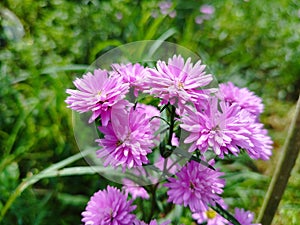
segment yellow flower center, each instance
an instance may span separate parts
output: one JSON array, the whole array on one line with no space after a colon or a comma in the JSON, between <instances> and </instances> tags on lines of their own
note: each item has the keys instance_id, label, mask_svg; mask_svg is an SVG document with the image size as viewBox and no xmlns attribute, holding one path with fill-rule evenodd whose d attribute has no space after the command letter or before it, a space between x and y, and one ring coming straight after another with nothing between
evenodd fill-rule
<instances>
[{"instance_id":1,"label":"yellow flower center","mask_svg":"<svg viewBox=\"0 0 300 225\"><path fill-rule=\"evenodd\" d=\"M210 209L206 212L208 219L212 219L215 218L217 214L213 209Z\"/></svg>"},{"instance_id":2,"label":"yellow flower center","mask_svg":"<svg viewBox=\"0 0 300 225\"><path fill-rule=\"evenodd\" d=\"M102 92L101 90L99 91L98 91L96 95L99 96L101 96Z\"/></svg>"},{"instance_id":3,"label":"yellow flower center","mask_svg":"<svg viewBox=\"0 0 300 225\"><path fill-rule=\"evenodd\" d=\"M123 144L123 142L119 140L118 139L117 146L117 147Z\"/></svg>"},{"instance_id":4,"label":"yellow flower center","mask_svg":"<svg viewBox=\"0 0 300 225\"><path fill-rule=\"evenodd\" d=\"M183 83L179 81L177 86L178 86L179 89L184 89L184 83Z\"/></svg>"}]
</instances>

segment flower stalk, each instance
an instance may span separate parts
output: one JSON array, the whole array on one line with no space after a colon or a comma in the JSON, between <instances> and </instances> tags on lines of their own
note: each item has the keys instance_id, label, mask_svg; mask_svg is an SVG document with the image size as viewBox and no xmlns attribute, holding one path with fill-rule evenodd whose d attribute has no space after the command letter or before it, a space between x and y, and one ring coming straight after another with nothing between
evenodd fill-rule
<instances>
[{"instance_id":1,"label":"flower stalk","mask_svg":"<svg viewBox=\"0 0 300 225\"><path fill-rule=\"evenodd\" d=\"M273 219L288 182L292 170L296 162L296 160L299 154L300 146L300 95L296 107L295 113L289 129L287 137L284 145L282 151L280 158L272 179L268 190L261 210L258 219L263 225L270 225Z\"/></svg>"}]
</instances>

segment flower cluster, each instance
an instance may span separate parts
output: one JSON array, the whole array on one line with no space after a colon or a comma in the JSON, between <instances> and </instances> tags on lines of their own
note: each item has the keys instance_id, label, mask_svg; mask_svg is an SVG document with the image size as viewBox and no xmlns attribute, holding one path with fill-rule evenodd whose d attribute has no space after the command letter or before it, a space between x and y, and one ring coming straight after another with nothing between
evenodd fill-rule
<instances>
[{"instance_id":1,"label":"flower cluster","mask_svg":"<svg viewBox=\"0 0 300 225\"><path fill-rule=\"evenodd\" d=\"M157 8L158 6L159 10L157 9L152 11L152 17L155 18L159 16L169 16L171 18L175 18L177 14L176 10L174 8L174 2L173 2L169 0L165 1L162 1L158 2Z\"/></svg>"},{"instance_id":2,"label":"flower cluster","mask_svg":"<svg viewBox=\"0 0 300 225\"><path fill-rule=\"evenodd\" d=\"M201 24L205 21L203 20L210 20L215 11L215 8L211 5L205 5L207 4L203 5L199 8L200 15L198 15L195 19L196 24Z\"/></svg>"},{"instance_id":3,"label":"flower cluster","mask_svg":"<svg viewBox=\"0 0 300 225\"><path fill-rule=\"evenodd\" d=\"M143 175L147 176L148 172L143 172L143 166L151 164L152 168L161 172L161 177L166 177L166 183L161 187L167 189L167 202L188 207L193 214L193 218L199 223L216 224L228 224L232 223L211 209L224 203L221 197L225 183L222 172L214 167L214 160L206 160L208 152L216 158L223 158L227 155L237 156L242 153L248 154L250 158L267 160L272 154L272 141L259 119L260 115L263 111L262 100L246 88L239 88L232 83L221 84L216 88L208 88L213 80L213 75L206 72L206 66L199 60L194 64L191 58L185 59L180 55L175 55L166 61L159 60L154 67L145 67L138 63L113 64L110 71L97 69L93 73L89 72L81 78L77 78L74 82L77 90L67 89L68 96L66 100L68 107L80 113L91 112L90 123L95 122L101 135L96 140L99 146L95 155L103 161L103 166L121 167L123 172L130 170L138 171ZM143 225L147 224L135 216L133 212L137 207L131 204L138 198L149 199L154 198L157 185L149 193L147 189L138 185L135 181L125 178L123 182L124 186L122 191L113 187L108 186L106 190L99 191L92 196L84 212L82 221L86 224L111 224L115 225L130 224ZM236 219L240 224L251 225L254 215L248 211L236 209L235 214ZM176 154L183 158L187 158L185 165L179 165L179 160L170 159ZM158 221L147 218L148 225L156 225ZM180 136L180 131L185 131L188 135ZM203 9L203 13L207 13L208 8ZM136 102L128 102L134 98ZM188 147L182 149L181 144ZM167 220L163 225L170 224ZM127 200L129 194L132 200ZM139 98L142 93L143 97Z\"/></svg>"}]
</instances>

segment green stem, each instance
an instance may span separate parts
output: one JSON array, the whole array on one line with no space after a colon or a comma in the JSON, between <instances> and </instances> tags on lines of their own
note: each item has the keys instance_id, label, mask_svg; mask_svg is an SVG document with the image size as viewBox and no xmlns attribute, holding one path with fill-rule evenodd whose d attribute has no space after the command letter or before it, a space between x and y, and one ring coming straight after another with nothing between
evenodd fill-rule
<instances>
[{"instance_id":1,"label":"green stem","mask_svg":"<svg viewBox=\"0 0 300 225\"><path fill-rule=\"evenodd\" d=\"M263 225L270 225L276 212L278 206L283 194L291 174L292 169L294 166L299 153L300 147L300 95L297 104L295 113L289 129L287 137L284 144L280 158L272 179L261 209L258 219Z\"/></svg>"},{"instance_id":2,"label":"green stem","mask_svg":"<svg viewBox=\"0 0 300 225\"><path fill-rule=\"evenodd\" d=\"M216 205L217 206L211 206L212 210L213 209L220 215L224 218L231 222L234 225L241 225L237 219L233 216L226 210L221 207L217 202Z\"/></svg>"},{"instance_id":3,"label":"green stem","mask_svg":"<svg viewBox=\"0 0 300 225\"><path fill-rule=\"evenodd\" d=\"M171 105L171 109L170 122L169 134L168 141L168 145L171 146L172 146L172 138L174 130L175 120L175 114L176 110L175 106Z\"/></svg>"},{"instance_id":4,"label":"green stem","mask_svg":"<svg viewBox=\"0 0 300 225\"><path fill-rule=\"evenodd\" d=\"M152 209L146 222L149 223L151 220L154 214L154 213L158 211L158 206L156 200L156 191L159 184L159 183L155 184L151 187L153 187L151 191L152 198L151 199L151 209Z\"/></svg>"}]
</instances>

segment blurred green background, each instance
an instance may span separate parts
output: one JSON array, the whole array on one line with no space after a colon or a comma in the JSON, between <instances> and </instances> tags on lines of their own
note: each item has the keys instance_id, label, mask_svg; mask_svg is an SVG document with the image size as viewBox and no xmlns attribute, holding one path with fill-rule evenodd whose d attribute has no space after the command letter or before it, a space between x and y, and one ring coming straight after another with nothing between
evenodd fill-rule
<instances>
[{"instance_id":1,"label":"blurred green background","mask_svg":"<svg viewBox=\"0 0 300 225\"><path fill-rule=\"evenodd\" d=\"M81 75L98 56L117 46L139 40L161 39L181 45L200 55L204 62L220 82L231 81L241 87L247 87L263 98L265 109L262 119L274 141L274 155L269 162L253 162L244 157L224 163L224 171L227 171L227 186L224 196L230 205L245 208L258 214L260 208L278 158L300 89L300 0L282 0L262 1L258 0L188 1L180 0L169 2L170 8L163 9L162 2L141 0L113 0L109 1L93 0L73 1L69 0L2 0L0 4L0 158L0 211L6 211L5 206L17 187L21 194L15 198L0 224L80 224L81 214L90 196L100 188L105 188L106 182L98 174L63 176L53 175L49 178L41 179L33 185L19 186L24 179L29 178L50 166L79 152L73 134L71 110L67 109L64 101L66 97L65 88L73 88L72 80ZM295 224L300 220L300 164L299 159L272 224L278 225ZM178 220L187 224L191 224L190 214L184 212ZM209 4L213 9L211 15L201 12L201 6ZM86 166L87 164L82 158L66 166Z\"/></svg>"}]
</instances>

